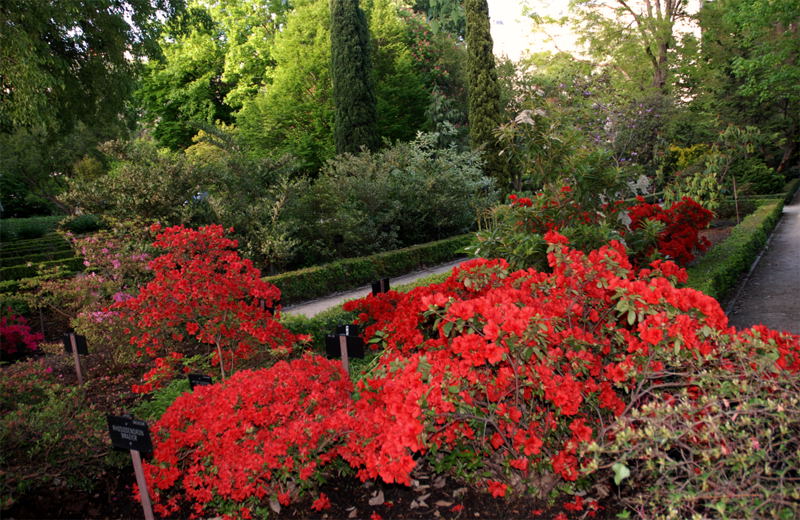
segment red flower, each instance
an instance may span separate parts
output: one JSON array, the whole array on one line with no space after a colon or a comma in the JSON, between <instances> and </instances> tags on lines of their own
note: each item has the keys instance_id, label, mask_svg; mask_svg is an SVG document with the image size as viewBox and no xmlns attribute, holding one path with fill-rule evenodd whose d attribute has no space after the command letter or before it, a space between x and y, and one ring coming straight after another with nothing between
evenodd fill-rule
<instances>
[{"instance_id":1,"label":"red flower","mask_svg":"<svg viewBox=\"0 0 800 520\"><path fill-rule=\"evenodd\" d=\"M319 497L312 503L311 508L316 511L320 511L331 508L331 503L328 497L324 493L320 493Z\"/></svg>"}]
</instances>

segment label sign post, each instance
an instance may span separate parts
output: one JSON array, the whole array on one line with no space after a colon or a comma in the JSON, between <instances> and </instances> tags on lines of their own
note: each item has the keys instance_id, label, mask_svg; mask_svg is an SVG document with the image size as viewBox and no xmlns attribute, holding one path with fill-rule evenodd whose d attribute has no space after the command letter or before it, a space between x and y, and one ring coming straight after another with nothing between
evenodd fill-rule
<instances>
[{"instance_id":1,"label":"label sign post","mask_svg":"<svg viewBox=\"0 0 800 520\"><path fill-rule=\"evenodd\" d=\"M390 288L389 282L389 278L384 278L379 280L372 283L372 295L376 295L380 293L388 292Z\"/></svg>"},{"instance_id":2,"label":"label sign post","mask_svg":"<svg viewBox=\"0 0 800 520\"><path fill-rule=\"evenodd\" d=\"M76 373L79 385L83 385L83 378L79 354L88 355L88 349L85 336L75 334L74 332L69 332L71 333L64 334L62 338L66 353L72 353L75 365Z\"/></svg>"},{"instance_id":3,"label":"label sign post","mask_svg":"<svg viewBox=\"0 0 800 520\"><path fill-rule=\"evenodd\" d=\"M188 374L188 378L191 390L193 390L198 386L205 386L212 385L213 381L212 377L207 375L201 374Z\"/></svg>"},{"instance_id":4,"label":"label sign post","mask_svg":"<svg viewBox=\"0 0 800 520\"><path fill-rule=\"evenodd\" d=\"M143 421L134 419L128 416L117 416L107 415L107 419L112 446L116 449L124 451L130 451L137 483L139 489L145 520L154 520L152 506L142 466L141 453L150 454L153 450L148 425Z\"/></svg>"},{"instance_id":5,"label":"label sign post","mask_svg":"<svg viewBox=\"0 0 800 520\"><path fill-rule=\"evenodd\" d=\"M357 325L341 325L336 328L336 333L327 335L325 343L327 357L331 359L340 357L345 371L349 374L349 358L364 358L364 343L362 338L358 336L359 330Z\"/></svg>"}]
</instances>

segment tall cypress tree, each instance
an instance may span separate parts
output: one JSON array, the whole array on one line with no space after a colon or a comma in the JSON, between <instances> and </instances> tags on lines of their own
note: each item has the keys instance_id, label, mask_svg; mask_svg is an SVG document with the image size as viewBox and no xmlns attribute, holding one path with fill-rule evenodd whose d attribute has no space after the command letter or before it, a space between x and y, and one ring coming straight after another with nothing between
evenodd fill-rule
<instances>
[{"instance_id":1,"label":"tall cypress tree","mask_svg":"<svg viewBox=\"0 0 800 520\"><path fill-rule=\"evenodd\" d=\"M500 122L500 90L495 66L487 0L465 0L466 24L466 36L468 59L467 65L468 81L468 113L470 140L473 149L483 148L487 173L496 177L503 177L503 169L498 155L499 149L494 133Z\"/></svg>"},{"instance_id":2,"label":"tall cypress tree","mask_svg":"<svg viewBox=\"0 0 800 520\"><path fill-rule=\"evenodd\" d=\"M371 62L369 50L369 36L365 14L358 6L358 0L331 0L331 37L333 98L335 110L334 136L337 153L356 152L363 146L374 150L379 142L376 127L377 114L376 109L376 100L371 80Z\"/></svg>"}]
</instances>

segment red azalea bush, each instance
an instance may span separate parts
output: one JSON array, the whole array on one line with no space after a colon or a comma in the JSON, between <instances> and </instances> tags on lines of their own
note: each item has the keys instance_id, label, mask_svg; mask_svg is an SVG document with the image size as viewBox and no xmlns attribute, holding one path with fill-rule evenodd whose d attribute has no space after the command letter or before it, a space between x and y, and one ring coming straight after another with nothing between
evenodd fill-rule
<instances>
[{"instance_id":1,"label":"red azalea bush","mask_svg":"<svg viewBox=\"0 0 800 520\"><path fill-rule=\"evenodd\" d=\"M418 456L427 455L436 467L451 466L460 476L482 481L491 494L501 497L510 491L548 496L553 489L569 490L592 459L582 452L589 444L606 442L604 427L641 404L686 361L713 356L737 338L718 302L693 289L675 287L687 274L671 262L656 261L647 269L633 270L624 247L617 241L587 254L564 246L567 238L550 231L548 260L553 273L524 270L511 272L506 261L477 259L462 266L444 283L416 289L406 294L392 292L346 304L345 309L362 311L359 320L367 325L365 337L386 350L376 368L358 383L357 424L344 457L360 468L358 476L408 484ZM800 353L800 341L794 340L776 352L777 364L788 363L794 367Z\"/></svg>"},{"instance_id":2,"label":"red azalea bush","mask_svg":"<svg viewBox=\"0 0 800 520\"><path fill-rule=\"evenodd\" d=\"M642 266L657 258L672 260L683 267L694 259L694 251L705 251L710 244L698 234L710 224L713 214L687 197L667 208L647 203L640 196L635 204L623 201L597 205L596 209L588 209L573 199L571 188L565 187L539 192L534 197L521 197L515 194L509 195L509 204L495 207L487 224L476 236L476 241L469 249L477 257L505 259L514 270L532 267L545 271L548 267L546 256L547 244L543 236L549 231L557 231L568 238L575 248L589 252L615 239L625 244L635 266ZM626 211L630 222L626 225Z\"/></svg>"},{"instance_id":3,"label":"red azalea bush","mask_svg":"<svg viewBox=\"0 0 800 520\"><path fill-rule=\"evenodd\" d=\"M38 343L44 339L42 333L33 333L25 318L19 315L14 314L9 307L6 311L6 315L0 316L0 359L6 361L15 360L38 351Z\"/></svg>"},{"instance_id":4,"label":"red azalea bush","mask_svg":"<svg viewBox=\"0 0 800 520\"><path fill-rule=\"evenodd\" d=\"M269 516L265 504L273 501L273 508L288 504L318 483L330 462L338 455L345 432L350 429L352 406L352 386L339 362L308 354L300 359L279 362L267 369L239 371L223 383L200 387L179 397L154 426L154 458L145 467L146 478L153 493L154 511L165 516L176 514L190 507L191 518L220 515L224 517L261 518ZM319 499L316 507L325 507L324 498Z\"/></svg>"},{"instance_id":5,"label":"red azalea bush","mask_svg":"<svg viewBox=\"0 0 800 520\"><path fill-rule=\"evenodd\" d=\"M137 387L136 391L146 393L170 378L181 364L199 363L210 358L211 364L219 367L223 379L234 371L237 360L246 360L259 353L265 344L276 356L288 354L298 339L279 323L268 309L278 301L280 293L276 287L261 280L260 273L250 260L242 259L236 251L237 241L225 237L223 226L211 225L195 230L177 226L162 230L158 224L151 229L159 233L153 245L166 252L149 262L154 278L142 288L136 296L117 303L107 310L120 312L129 324L130 343L138 348L139 355L146 355L154 360L155 367L145 375L145 384Z\"/></svg>"},{"instance_id":6,"label":"red azalea bush","mask_svg":"<svg viewBox=\"0 0 800 520\"><path fill-rule=\"evenodd\" d=\"M674 203L668 208L664 208L657 204L647 204L642 197L638 197L639 203L629 208L628 213L631 220L630 229L635 230L641 228L646 220L657 221L663 223L665 228L657 236L657 245L643 252L647 257L656 250L663 255L681 265L686 265L694 259L694 250L706 251L711 243L704 237L699 237L699 232L709 226L714 214L688 197L684 197L679 201Z\"/></svg>"}]
</instances>

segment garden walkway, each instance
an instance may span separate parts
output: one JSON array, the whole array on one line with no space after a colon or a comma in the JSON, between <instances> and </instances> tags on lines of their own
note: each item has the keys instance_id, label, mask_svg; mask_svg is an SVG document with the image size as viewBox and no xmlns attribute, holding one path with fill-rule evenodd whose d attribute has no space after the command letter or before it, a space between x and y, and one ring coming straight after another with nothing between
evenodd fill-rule
<instances>
[{"instance_id":1,"label":"garden walkway","mask_svg":"<svg viewBox=\"0 0 800 520\"><path fill-rule=\"evenodd\" d=\"M341 304L348 300L359 298L363 297L371 293L371 286L365 286L349 291L336 293L326 297L284 307L283 314L290 314L303 315L307 317L311 317L330 308ZM391 287L395 287L413 282L421 278L436 274L447 272L456 266L468 260L470 258L463 258L438 266L417 271L390 280Z\"/></svg>"},{"instance_id":2,"label":"garden walkway","mask_svg":"<svg viewBox=\"0 0 800 520\"><path fill-rule=\"evenodd\" d=\"M784 207L782 216L764 250L756 262L727 309L731 325L741 328L762 324L769 328L800 334L800 189L795 194L792 201Z\"/></svg>"}]
</instances>

